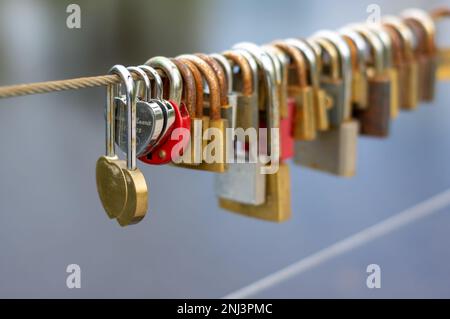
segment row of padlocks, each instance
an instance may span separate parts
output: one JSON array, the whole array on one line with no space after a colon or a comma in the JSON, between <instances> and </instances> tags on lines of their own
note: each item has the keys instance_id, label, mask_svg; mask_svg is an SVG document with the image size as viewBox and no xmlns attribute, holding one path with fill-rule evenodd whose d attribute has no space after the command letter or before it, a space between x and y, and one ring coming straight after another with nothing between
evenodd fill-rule
<instances>
[{"instance_id":1,"label":"row of padlocks","mask_svg":"<svg viewBox=\"0 0 450 319\"><path fill-rule=\"evenodd\" d=\"M109 86L106 107L106 154L97 161L97 187L102 204L109 217L115 219L123 226L139 222L146 214L148 207L147 185L143 175L136 165L137 159L144 164L157 165L171 163L180 167L217 173L215 177L215 189L221 208L253 217L278 222L286 220L291 215L289 166L285 162L293 157L294 163L341 176L351 176L355 174L358 134L383 138L389 135L390 122L396 118L400 110L413 111L421 101L433 101L436 73L435 23L429 14L422 10L410 9L397 16L384 16L380 23L351 24L337 31L320 31L306 39L289 38L260 46L246 42L235 44L232 49L218 54L188 54L173 58L155 57L138 67L114 66L109 73L121 76L122 84ZM119 160L115 150L116 144L126 155L126 160Z\"/></svg>"}]
</instances>

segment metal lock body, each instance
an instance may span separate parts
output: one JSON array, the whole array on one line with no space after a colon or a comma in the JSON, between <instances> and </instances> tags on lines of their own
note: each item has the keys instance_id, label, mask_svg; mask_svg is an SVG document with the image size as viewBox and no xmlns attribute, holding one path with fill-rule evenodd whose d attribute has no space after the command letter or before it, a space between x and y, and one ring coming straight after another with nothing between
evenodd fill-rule
<instances>
[{"instance_id":1,"label":"metal lock body","mask_svg":"<svg viewBox=\"0 0 450 319\"><path fill-rule=\"evenodd\" d=\"M183 83L183 90L182 97L190 116L191 125L190 126L190 142L186 150L183 154L182 161L184 164L197 165L201 163L202 145L202 125L203 123L201 118L196 117L197 101L197 96L200 96L201 103L203 103L203 84L200 82L200 92L197 81L202 81L201 73L196 68L194 65L190 64L190 61L184 61L181 59L172 58L171 60L177 67L182 77Z\"/></svg>"},{"instance_id":2,"label":"metal lock body","mask_svg":"<svg viewBox=\"0 0 450 319\"><path fill-rule=\"evenodd\" d=\"M293 66L294 74L290 74L290 78L296 78L290 81L297 84L288 86L288 95L293 101L295 105L293 125L293 135L296 140L311 140L315 139L317 135L316 124L316 118L314 106L314 92L313 87L308 84L308 80L306 68L306 64L304 56L294 47L281 41L274 42L274 44L289 56L291 65Z\"/></svg>"},{"instance_id":3,"label":"metal lock body","mask_svg":"<svg viewBox=\"0 0 450 319\"><path fill-rule=\"evenodd\" d=\"M222 53L225 57L233 62L233 64L238 66L240 76L235 77L233 82L235 86L234 90L237 92L236 128L241 128L245 131L249 128L259 128L259 117L258 94L258 67L253 57L249 53L244 50L232 50Z\"/></svg>"},{"instance_id":4,"label":"metal lock body","mask_svg":"<svg viewBox=\"0 0 450 319\"><path fill-rule=\"evenodd\" d=\"M419 78L418 67L416 59L414 56L414 36L411 30L402 20L394 16L387 16L383 18L383 24L391 36L394 48L397 47L398 52L394 52L394 59L397 63L399 86L403 90L400 90L400 106L402 109L411 110L416 108L419 100L418 90ZM396 41L401 43L396 45Z\"/></svg>"},{"instance_id":5,"label":"metal lock body","mask_svg":"<svg viewBox=\"0 0 450 319\"><path fill-rule=\"evenodd\" d=\"M272 59L276 75L278 72L277 94L280 107L280 160L283 161L290 159L294 156L294 137L293 128L295 109L295 101L292 99L288 99L288 75L290 62L287 55L282 50L277 47L269 45L263 46L263 47ZM315 120L312 116L311 121L314 125ZM313 107L311 103L311 111Z\"/></svg>"},{"instance_id":6,"label":"metal lock body","mask_svg":"<svg viewBox=\"0 0 450 319\"><path fill-rule=\"evenodd\" d=\"M148 206L148 198L147 186L143 174L136 166L136 107L137 93L132 76L126 68L120 65L115 65L108 73L119 75L126 90L128 134L127 162L118 159L115 150L114 138L115 130L115 122L114 97L117 96L119 89L117 85L109 85L107 89L106 120L106 155L99 158L96 167L96 180L98 193L103 206L105 210L110 218L116 218L121 226L137 223L145 216Z\"/></svg>"},{"instance_id":7,"label":"metal lock body","mask_svg":"<svg viewBox=\"0 0 450 319\"><path fill-rule=\"evenodd\" d=\"M379 38L365 26L361 25L355 25L352 28L364 37L371 49L372 55L372 63L368 69L368 81L369 87L368 108L365 110L355 110L354 115L360 122L360 130L361 134L378 137L386 137L389 133L389 128L391 113L391 79L385 54L385 47Z\"/></svg>"},{"instance_id":8,"label":"metal lock body","mask_svg":"<svg viewBox=\"0 0 450 319\"><path fill-rule=\"evenodd\" d=\"M241 203L236 201L228 200L224 198L219 198L219 206L224 209L233 212L253 218L274 222L283 222L291 218L292 212L290 204L291 200L290 179L289 167L286 163L281 163L277 173L266 175L266 196L265 203L261 205L250 205Z\"/></svg>"},{"instance_id":9,"label":"metal lock body","mask_svg":"<svg viewBox=\"0 0 450 319\"><path fill-rule=\"evenodd\" d=\"M343 123L338 127L325 132L319 132L317 140L309 142L300 141L296 142L296 150L295 163L311 168L326 172L340 176L349 177L353 176L356 172L357 142L359 127L358 121L352 120Z\"/></svg>"},{"instance_id":10,"label":"metal lock body","mask_svg":"<svg viewBox=\"0 0 450 319\"><path fill-rule=\"evenodd\" d=\"M200 71L208 86L209 92L209 101L208 105L209 115L208 128L203 133L203 139L207 141L203 148L202 161L199 165L191 166L191 168L220 173L227 171L226 154L226 148L227 144L226 137L226 130L229 126L227 119L221 118L221 98L223 102L223 93L226 99L226 91L223 86L221 87L216 73L209 63L203 59L195 55L182 55L178 57L192 62L197 68ZM214 62L216 61L211 58Z\"/></svg>"},{"instance_id":11,"label":"metal lock body","mask_svg":"<svg viewBox=\"0 0 450 319\"><path fill-rule=\"evenodd\" d=\"M170 59L163 57L153 57L144 63L152 68L159 69L164 72L169 82L169 92L168 96L169 100L165 104L171 107L174 113L174 122L171 126L166 125L163 130L163 135L149 153L143 156L139 156L139 160L148 164L158 165L170 163L172 161L177 161L183 154L189 145L190 119L189 113L184 103L181 103L181 99L183 88L181 75L176 65ZM175 129L178 134L175 136L171 136ZM178 151L173 151L175 149Z\"/></svg>"},{"instance_id":12,"label":"metal lock body","mask_svg":"<svg viewBox=\"0 0 450 319\"><path fill-rule=\"evenodd\" d=\"M431 101L434 99L436 83L437 62L436 31L435 23L430 15L426 11L419 9L409 9L404 11L401 15L405 22L413 31L418 41L416 52L416 57L418 62L419 74L419 96L422 101Z\"/></svg>"},{"instance_id":13,"label":"metal lock body","mask_svg":"<svg viewBox=\"0 0 450 319\"><path fill-rule=\"evenodd\" d=\"M136 115L137 119L136 128L136 148L137 156L141 156L147 154L160 137L165 124L163 110L166 106L162 100L156 100L151 98L151 83L146 71L139 67L128 67L129 71L138 75L141 79L136 86L137 93L141 91L140 81L144 82L143 92L139 97L136 103ZM115 111L115 142L124 153L128 147L127 120L127 103L125 95L114 99ZM159 81L162 82L158 75Z\"/></svg>"},{"instance_id":14,"label":"metal lock body","mask_svg":"<svg viewBox=\"0 0 450 319\"><path fill-rule=\"evenodd\" d=\"M333 103L332 99L320 85L320 80L321 60L320 56L321 52L320 46L308 42L303 40L290 38L290 39L285 40L285 43L294 47L302 53L307 63L307 68L309 71L309 82L313 89L313 97L314 109L316 117L316 130L320 131L324 131L328 130L330 126L328 112L331 108Z\"/></svg>"},{"instance_id":15,"label":"metal lock body","mask_svg":"<svg viewBox=\"0 0 450 319\"><path fill-rule=\"evenodd\" d=\"M369 23L365 25L367 29L378 37L381 42L384 49L384 58L385 68L389 78L391 88L390 91L390 115L391 119L396 119L399 113L400 95L399 81L398 78L399 77L397 68L394 66L393 59L393 48L391 39L389 35L385 30L382 25L378 24L373 24Z\"/></svg>"},{"instance_id":16,"label":"metal lock body","mask_svg":"<svg viewBox=\"0 0 450 319\"><path fill-rule=\"evenodd\" d=\"M352 97L353 107L356 109L366 109L368 104L368 84L366 63L370 55L370 51L363 37L353 30L348 28L342 28L339 32L350 48L352 65Z\"/></svg>"}]
</instances>

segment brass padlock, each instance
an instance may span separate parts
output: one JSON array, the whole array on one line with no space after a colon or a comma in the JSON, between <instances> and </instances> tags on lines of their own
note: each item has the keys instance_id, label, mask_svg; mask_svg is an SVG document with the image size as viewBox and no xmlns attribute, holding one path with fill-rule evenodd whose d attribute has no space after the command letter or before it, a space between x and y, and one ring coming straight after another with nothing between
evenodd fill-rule
<instances>
[{"instance_id":1,"label":"brass padlock","mask_svg":"<svg viewBox=\"0 0 450 319\"><path fill-rule=\"evenodd\" d=\"M400 92L400 107L407 110L411 110L416 108L418 103L418 76L419 78L417 61L414 55L413 47L414 43L414 36L411 30L402 20L394 16L385 16L383 19L383 24L391 36L394 50L394 62L399 72L398 75L398 84L402 89Z\"/></svg>"},{"instance_id":2,"label":"brass padlock","mask_svg":"<svg viewBox=\"0 0 450 319\"><path fill-rule=\"evenodd\" d=\"M314 92L313 87L308 84L307 70L304 56L294 47L281 41L278 41L273 44L278 47L286 53L290 58L295 73L290 73L289 76L291 80L290 83L295 83L288 86L288 95L295 100L296 110L295 108L294 129L294 138L297 140L311 140L315 139L317 135L316 122L316 116L314 106Z\"/></svg>"},{"instance_id":3,"label":"brass padlock","mask_svg":"<svg viewBox=\"0 0 450 319\"><path fill-rule=\"evenodd\" d=\"M245 131L249 128L259 128L259 117L258 94L258 67L253 57L246 50L232 50L222 53L226 58L230 60L239 67L240 76L235 77L233 82L235 85L235 91L239 92L237 96L237 105L236 128L241 128Z\"/></svg>"},{"instance_id":4,"label":"brass padlock","mask_svg":"<svg viewBox=\"0 0 450 319\"><path fill-rule=\"evenodd\" d=\"M385 67L390 83L390 115L391 119L397 119L399 112L400 92L398 76L398 71L393 62L393 53L392 42L390 37L381 24L367 23L365 26L374 34L378 37L382 44L384 49L384 59Z\"/></svg>"},{"instance_id":5,"label":"brass padlock","mask_svg":"<svg viewBox=\"0 0 450 319\"><path fill-rule=\"evenodd\" d=\"M96 180L98 193L104 208L110 218L116 218L121 226L125 226L139 221L145 216L148 206L148 198L147 187L144 176L136 166L136 102L137 94L132 76L126 68L120 65L115 65L108 73L120 75L126 91L126 99L128 107L127 121L128 123L128 137L127 162L120 160L115 153L114 136L114 125L115 121L114 102L114 98L118 93L119 87L115 85L109 85L107 89L106 120L106 155L99 158L96 167Z\"/></svg>"},{"instance_id":6,"label":"brass padlock","mask_svg":"<svg viewBox=\"0 0 450 319\"><path fill-rule=\"evenodd\" d=\"M352 29L346 28L339 29L339 31L342 36L349 46L351 52L352 70L352 97L353 107L356 109L366 109L368 104L368 84L366 62L370 53L367 45L362 36Z\"/></svg>"},{"instance_id":7,"label":"brass padlock","mask_svg":"<svg viewBox=\"0 0 450 319\"><path fill-rule=\"evenodd\" d=\"M219 173L225 172L227 168L226 157L226 129L228 126L228 120L221 118L221 89L218 78L211 65L199 57L194 55L182 55L178 57L181 58L186 59L194 63L205 79L209 90L209 104L208 102L209 118L208 129L203 131L203 139L208 141L205 147L204 145L202 156L202 163L191 167L191 168L209 171ZM226 94L226 89L224 93Z\"/></svg>"},{"instance_id":8,"label":"brass padlock","mask_svg":"<svg viewBox=\"0 0 450 319\"><path fill-rule=\"evenodd\" d=\"M419 73L419 96L421 100L430 102L434 99L436 83L437 61L436 30L435 24L431 16L426 11L419 9L409 9L404 11L401 15L405 22L412 30L417 40L416 57L418 63Z\"/></svg>"},{"instance_id":9,"label":"brass padlock","mask_svg":"<svg viewBox=\"0 0 450 319\"><path fill-rule=\"evenodd\" d=\"M355 110L354 115L360 122L360 126L361 134L379 137L386 137L389 133L389 128L391 113L391 79L385 53L385 47L379 37L363 25L355 25L352 28L363 36L365 40L371 48L371 58L372 64L367 68L369 89L368 107L364 110Z\"/></svg>"},{"instance_id":10,"label":"brass padlock","mask_svg":"<svg viewBox=\"0 0 450 319\"><path fill-rule=\"evenodd\" d=\"M333 104L333 100L320 85L321 60L320 56L321 52L320 46L303 40L290 38L290 39L285 40L285 43L294 47L302 53L307 63L307 69L309 72L309 82L313 89L314 110L316 117L316 127L317 131L324 131L328 130L330 126L328 112L331 108Z\"/></svg>"}]
</instances>

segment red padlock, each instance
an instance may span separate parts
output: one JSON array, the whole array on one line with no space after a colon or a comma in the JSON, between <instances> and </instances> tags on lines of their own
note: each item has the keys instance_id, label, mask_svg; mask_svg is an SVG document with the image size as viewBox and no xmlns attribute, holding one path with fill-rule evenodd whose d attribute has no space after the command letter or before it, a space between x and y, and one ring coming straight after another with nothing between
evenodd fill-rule
<instances>
[{"instance_id":1,"label":"red padlock","mask_svg":"<svg viewBox=\"0 0 450 319\"><path fill-rule=\"evenodd\" d=\"M160 101L163 103L170 104L174 112L174 121L159 140L154 148L147 154L138 158L145 163L155 165L167 164L179 157L181 157L188 146L190 139L190 118L189 113L184 103L181 103L182 87L182 77L177 67L170 59L163 57L154 57L147 61L145 64L157 69L162 69L169 80L169 101ZM172 151L177 147L177 152Z\"/></svg>"},{"instance_id":2,"label":"red padlock","mask_svg":"<svg viewBox=\"0 0 450 319\"><path fill-rule=\"evenodd\" d=\"M291 98L288 98L287 103L287 117L280 118L280 159L283 161L292 158L294 155L294 141L293 132L295 105L295 100Z\"/></svg>"},{"instance_id":3,"label":"red padlock","mask_svg":"<svg viewBox=\"0 0 450 319\"><path fill-rule=\"evenodd\" d=\"M190 125L191 123L189 114L185 105L181 103L179 108L173 100L168 100L174 109L175 113L175 120L172 126L162 138L157 147L156 147L149 153L138 159L147 164L158 165L166 164L179 158L183 155L183 152L187 149L190 139ZM179 152L172 152L172 151L176 145L178 148Z\"/></svg>"}]
</instances>

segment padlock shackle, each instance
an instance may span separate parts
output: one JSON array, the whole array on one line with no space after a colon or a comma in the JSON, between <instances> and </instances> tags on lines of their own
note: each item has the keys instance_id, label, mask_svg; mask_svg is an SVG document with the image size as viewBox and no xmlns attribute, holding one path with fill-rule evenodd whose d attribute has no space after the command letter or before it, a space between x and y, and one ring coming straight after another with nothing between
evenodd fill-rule
<instances>
[{"instance_id":1,"label":"padlock shackle","mask_svg":"<svg viewBox=\"0 0 450 319\"><path fill-rule=\"evenodd\" d=\"M204 94L203 87L203 80L202 75L198 68L189 60L183 58L174 58L178 61L180 61L187 66L190 70L194 78L196 94L196 100L195 107L191 109L190 118L201 118L203 115L203 109L204 105L203 94Z\"/></svg>"},{"instance_id":2,"label":"padlock shackle","mask_svg":"<svg viewBox=\"0 0 450 319\"><path fill-rule=\"evenodd\" d=\"M165 74L169 80L169 99L176 103L179 106L181 102L182 90L183 89L182 82L182 77L175 64L168 58L160 56L158 56L150 59L145 62L145 64L157 69L161 69Z\"/></svg>"},{"instance_id":3,"label":"padlock shackle","mask_svg":"<svg viewBox=\"0 0 450 319\"><path fill-rule=\"evenodd\" d=\"M176 65L182 77L183 83L183 87L182 98L184 101L187 110L191 117L195 117L196 93L196 85L194 77L189 67L180 61L174 58L169 59Z\"/></svg>"},{"instance_id":4,"label":"padlock shackle","mask_svg":"<svg viewBox=\"0 0 450 319\"><path fill-rule=\"evenodd\" d=\"M217 53L210 54L210 56L218 62L222 68L225 74L227 86L227 94L232 94L233 90L233 73L231 65L229 61L221 54Z\"/></svg>"},{"instance_id":5,"label":"padlock shackle","mask_svg":"<svg viewBox=\"0 0 450 319\"><path fill-rule=\"evenodd\" d=\"M264 75L264 82L266 86L266 91L268 95L268 100L269 102L266 109L267 118L266 122L267 128L267 137L268 141L267 145L267 150L268 154L274 155L279 157L280 152L279 147L279 139L274 139L273 144L269 141L272 141L272 128L279 128L280 119L279 108L280 110L279 101L277 94L275 80L275 69L271 58L265 51L254 43L246 42L241 42L233 46L233 48L242 49L250 53L254 58L260 70L262 70Z\"/></svg>"},{"instance_id":6,"label":"padlock shackle","mask_svg":"<svg viewBox=\"0 0 450 319\"><path fill-rule=\"evenodd\" d=\"M392 42L390 37L388 33L384 30L382 26L378 24L369 23L367 24L366 24L369 31L376 35L381 41L382 44L384 48L384 64L386 69L388 69L392 68L393 60L393 55Z\"/></svg>"},{"instance_id":7,"label":"padlock shackle","mask_svg":"<svg viewBox=\"0 0 450 319\"><path fill-rule=\"evenodd\" d=\"M322 38L314 38L310 41L318 44L321 49L321 55L325 52L327 53L330 59L330 67L331 65L330 72L330 77L334 79L340 79L340 77L343 81L343 73L342 73L340 57L339 53L337 49L329 40ZM324 63L323 58L322 56L322 64Z\"/></svg>"},{"instance_id":8,"label":"padlock shackle","mask_svg":"<svg viewBox=\"0 0 450 319\"><path fill-rule=\"evenodd\" d=\"M383 44L380 39L364 25L362 24L352 24L354 25L349 25L349 29L350 28L361 34L366 41L369 45L371 49L371 54L373 58L373 64L376 73L381 74L384 72L386 67L384 61L384 48Z\"/></svg>"},{"instance_id":9,"label":"padlock shackle","mask_svg":"<svg viewBox=\"0 0 450 319\"><path fill-rule=\"evenodd\" d=\"M157 71L154 68L147 65L141 65L137 67L145 71L150 78L150 79L154 81L155 85L155 92L154 97L151 93L150 98L154 98L160 100L164 99L163 98L163 83L161 77Z\"/></svg>"},{"instance_id":10,"label":"padlock shackle","mask_svg":"<svg viewBox=\"0 0 450 319\"><path fill-rule=\"evenodd\" d=\"M320 87L319 70L319 64L320 58L317 54L312 46L306 40L290 38L283 41L287 44L291 45L297 49L301 52L308 63L310 72L309 71L310 77L310 81L315 89L317 89Z\"/></svg>"},{"instance_id":11,"label":"padlock shackle","mask_svg":"<svg viewBox=\"0 0 450 319\"><path fill-rule=\"evenodd\" d=\"M339 30L339 31L342 36L346 38L353 43L357 50L357 54L358 60L356 64L360 72L365 72L366 68L366 63L370 56L370 49L363 37L357 32L349 28L343 28Z\"/></svg>"},{"instance_id":12,"label":"padlock shackle","mask_svg":"<svg viewBox=\"0 0 450 319\"><path fill-rule=\"evenodd\" d=\"M278 87L282 84L283 78L282 64L278 56L271 50L269 46L265 45L261 47L270 58L272 62L274 70L275 79L275 83Z\"/></svg>"},{"instance_id":13,"label":"padlock shackle","mask_svg":"<svg viewBox=\"0 0 450 319\"><path fill-rule=\"evenodd\" d=\"M202 53L196 53L195 55L197 56L206 62L213 70L218 80L220 97L220 106L224 106L228 105L228 92L227 77L224 70L220 64L220 63L210 56Z\"/></svg>"},{"instance_id":14,"label":"padlock shackle","mask_svg":"<svg viewBox=\"0 0 450 319\"><path fill-rule=\"evenodd\" d=\"M415 42L415 38L413 33L411 30L402 20L395 16L384 16L382 22L384 26L390 27L396 31L400 36L402 41L403 55L407 62L412 62L414 59L414 47L416 46Z\"/></svg>"},{"instance_id":15,"label":"padlock shackle","mask_svg":"<svg viewBox=\"0 0 450 319\"><path fill-rule=\"evenodd\" d=\"M245 96L250 96L253 92L253 77L251 68L249 63L247 59L236 51L229 50L222 53L222 54L226 59L231 60L233 64L238 66L239 68L242 80L242 94Z\"/></svg>"},{"instance_id":16,"label":"padlock shackle","mask_svg":"<svg viewBox=\"0 0 450 319\"><path fill-rule=\"evenodd\" d=\"M135 73L139 78L140 79L135 81L135 90L138 98L139 98L139 94L141 90L141 84L143 81L144 85L144 95L141 99L148 102L150 98L151 92L150 94L151 88L151 83L147 73L140 68L135 66L130 66L126 68L132 73Z\"/></svg>"},{"instance_id":17,"label":"padlock shackle","mask_svg":"<svg viewBox=\"0 0 450 319\"><path fill-rule=\"evenodd\" d=\"M406 23L410 22L420 25L420 26L426 34L427 39L425 49L426 47L426 52L430 54L434 54L437 50L435 38L436 34L436 28L435 23L432 17L429 13L424 10L420 9L407 9L402 12L400 16L404 19Z\"/></svg>"},{"instance_id":18,"label":"padlock shackle","mask_svg":"<svg viewBox=\"0 0 450 319\"><path fill-rule=\"evenodd\" d=\"M299 87L304 88L308 86L307 73L307 67L304 55L295 47L282 41L277 41L273 43L273 44L282 51L289 56L291 63L294 67L296 72L297 82Z\"/></svg>"},{"instance_id":19,"label":"padlock shackle","mask_svg":"<svg viewBox=\"0 0 450 319\"><path fill-rule=\"evenodd\" d=\"M252 94L257 95L258 95L259 87L259 72L258 65L255 59L250 53L245 50L239 49L232 49L232 51L237 53L243 57L244 57L248 64L250 68L252 77Z\"/></svg>"},{"instance_id":20,"label":"padlock shackle","mask_svg":"<svg viewBox=\"0 0 450 319\"><path fill-rule=\"evenodd\" d=\"M124 84L125 88L125 93L127 105L127 130L128 134L127 139L127 168L130 170L136 170L136 107L137 93L135 89L135 84L132 76L128 69L122 65L115 65L109 70L108 74L117 74L121 79L122 83L117 85L109 85L107 88L106 122L106 156L115 156L114 135L115 112L114 107L114 98L118 92L120 84Z\"/></svg>"},{"instance_id":21,"label":"padlock shackle","mask_svg":"<svg viewBox=\"0 0 450 319\"><path fill-rule=\"evenodd\" d=\"M220 89L219 85L219 81L212 67L206 62L202 59L195 55L190 54L187 54L176 57L179 58L186 59L194 63L199 70L202 74L208 85L209 91L209 102L210 112L209 116L211 120L217 120L221 119Z\"/></svg>"}]
</instances>

